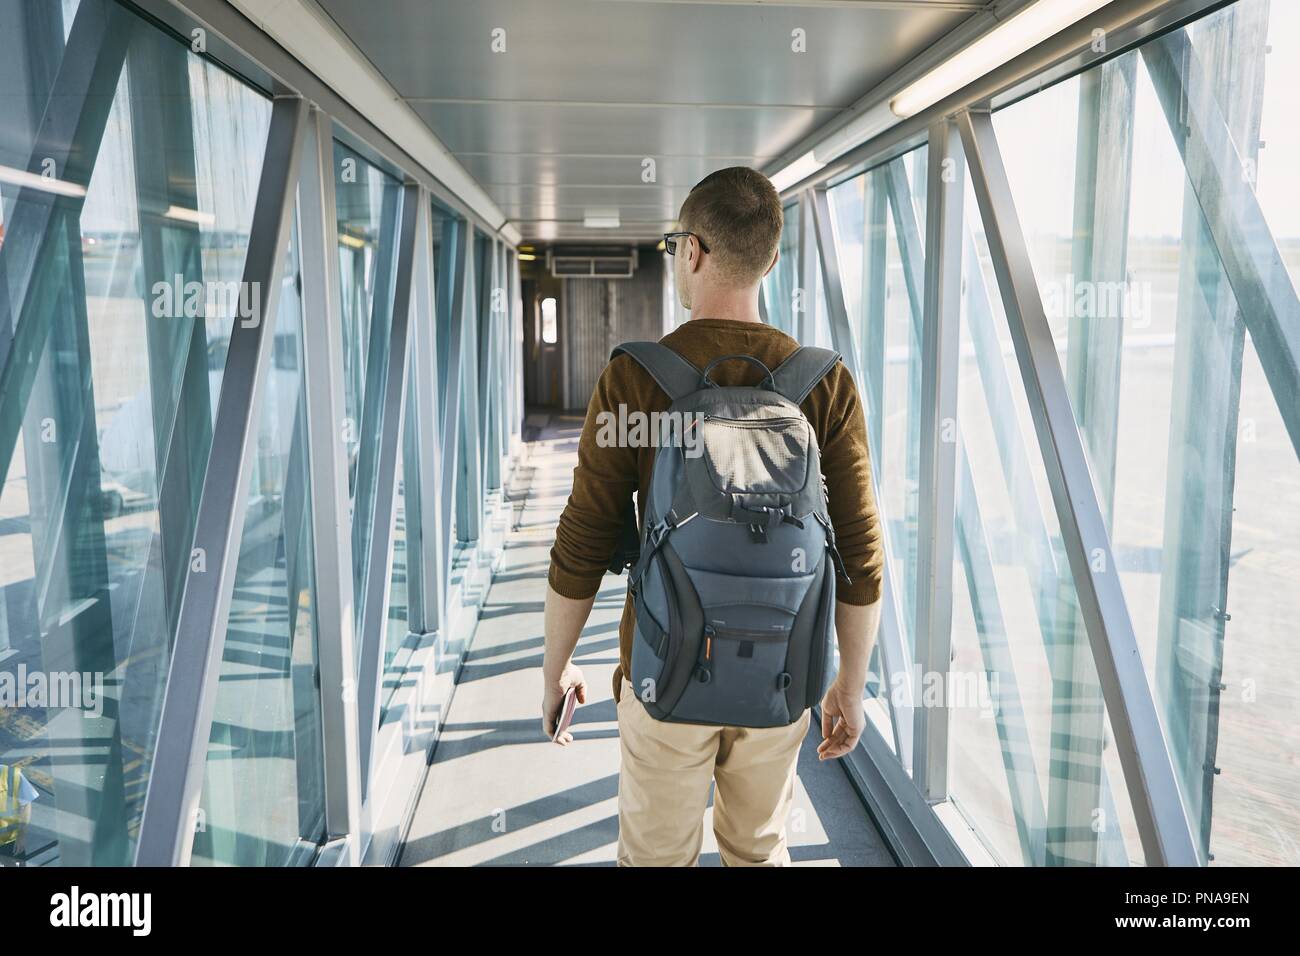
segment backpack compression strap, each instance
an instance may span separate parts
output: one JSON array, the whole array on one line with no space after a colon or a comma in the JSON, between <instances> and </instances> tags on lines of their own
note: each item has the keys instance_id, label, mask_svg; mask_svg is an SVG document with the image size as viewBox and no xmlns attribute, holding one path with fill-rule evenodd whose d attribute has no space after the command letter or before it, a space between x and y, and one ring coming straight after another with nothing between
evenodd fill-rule
<instances>
[{"instance_id":1,"label":"backpack compression strap","mask_svg":"<svg viewBox=\"0 0 1300 956\"><path fill-rule=\"evenodd\" d=\"M610 357L611 361L620 354L626 354L646 370L673 402L701 388L701 371L669 347L656 342L635 341L623 343L614 349Z\"/></svg>"},{"instance_id":2,"label":"backpack compression strap","mask_svg":"<svg viewBox=\"0 0 1300 956\"><path fill-rule=\"evenodd\" d=\"M798 349L772 373L776 391L797 405L801 403L818 383L832 370L841 357L839 353L833 350L808 346L803 346Z\"/></svg>"}]
</instances>

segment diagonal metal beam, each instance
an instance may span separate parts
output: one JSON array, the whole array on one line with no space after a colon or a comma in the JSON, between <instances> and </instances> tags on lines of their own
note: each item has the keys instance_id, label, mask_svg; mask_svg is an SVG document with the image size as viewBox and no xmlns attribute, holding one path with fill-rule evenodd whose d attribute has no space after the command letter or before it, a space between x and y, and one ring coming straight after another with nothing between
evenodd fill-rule
<instances>
[{"instance_id":1,"label":"diagonal metal beam","mask_svg":"<svg viewBox=\"0 0 1300 956\"><path fill-rule=\"evenodd\" d=\"M1090 648L1069 592L1073 582L1060 578L1054 592L1041 592L1040 601L1050 601L1056 622L1054 637L1044 641L1052 680L1051 737L1053 741L1048 782L1048 825L1045 862L1049 865L1098 865L1115 855L1126 856L1119 827L1086 828L1097 808L1114 802L1104 763L1105 713ZM1123 56L1083 73L1079 79L1078 112L1070 270L1071 281L1091 283L1095 289L1126 282L1135 90L1136 57ZM1071 308L1064 367L1067 389L1089 458L1103 516L1112 529L1124 325L1123 316L1092 315Z\"/></svg>"},{"instance_id":2,"label":"diagonal metal beam","mask_svg":"<svg viewBox=\"0 0 1300 956\"><path fill-rule=\"evenodd\" d=\"M397 459L403 433L408 348L420 187L412 183L403 187L399 219L389 352L382 394L382 430L377 439L376 483L373 528L368 544L360 632L360 655L358 667L358 718L362 796L367 796L374 769L373 748L378 733L396 510Z\"/></svg>"},{"instance_id":3,"label":"diagonal metal beam","mask_svg":"<svg viewBox=\"0 0 1300 956\"><path fill-rule=\"evenodd\" d=\"M816 329L816 307L817 259L818 241L815 234L813 197L810 192L801 194L797 207L799 214L797 238L798 244L797 271L795 286L800 292L799 301L801 309L791 309L789 333L802 344L812 344Z\"/></svg>"},{"instance_id":4,"label":"diagonal metal beam","mask_svg":"<svg viewBox=\"0 0 1300 956\"><path fill-rule=\"evenodd\" d=\"M414 323L410 347L414 352L413 380L407 388L415 390L410 406L418 434L419 459L417 464L422 486L419 501L420 548L419 581L408 582L408 586L418 590L421 596L418 618L409 623L414 633L428 634L442 629L446 611L445 538L440 495L442 476L439 418L439 387L437 353L438 324L436 314L437 291L434 285L432 253L432 217L431 198L426 194L420 204L414 279Z\"/></svg>"},{"instance_id":5,"label":"diagonal metal beam","mask_svg":"<svg viewBox=\"0 0 1300 956\"><path fill-rule=\"evenodd\" d=\"M45 297L41 287L58 281L53 263L69 242L68 220L79 220L136 21L132 14L109 0L83 0L72 23L47 108L35 138L27 172L40 176L51 174L77 194L66 195L25 186L18 194L6 226L6 240L0 250L0 275L5 276L0 299L0 487L4 486L44 348L52 325L40 307Z\"/></svg>"},{"instance_id":6,"label":"diagonal metal beam","mask_svg":"<svg viewBox=\"0 0 1300 956\"><path fill-rule=\"evenodd\" d=\"M1174 771L1140 655L1100 506L1095 495L1082 441L1074 421L1065 382L1017 216L1013 196L989 114L964 111L956 116L972 179L1065 546L1114 733L1146 860L1151 865L1196 865L1198 861Z\"/></svg>"},{"instance_id":7,"label":"diagonal metal beam","mask_svg":"<svg viewBox=\"0 0 1300 956\"><path fill-rule=\"evenodd\" d=\"M897 755L905 768L912 768L914 711L912 659L903 636L903 615L900 604L902 592L893 573L893 561L885 560L879 647L885 687L885 698L889 708ZM827 192L820 187L804 200L801 209L801 226L814 233L815 253L819 257L810 268L805 260L802 268L815 279L817 261L821 268L833 346L839 352L863 395L867 395L861 369L860 351L856 346L844 298ZM882 546L887 556L893 553L887 520L882 512L880 516ZM873 493L879 508L883 501L877 479L877 467L873 465ZM815 304L815 288L809 285L804 292L805 304ZM868 409L868 419L881 417L882 409Z\"/></svg>"},{"instance_id":8,"label":"diagonal metal beam","mask_svg":"<svg viewBox=\"0 0 1300 956\"><path fill-rule=\"evenodd\" d=\"M190 572L186 584L162 709L154 762L146 796L136 857L138 866L187 865L192 847L194 815L201 791L220 667L236 573L258 423L270 368L284 260L292 233L293 213L307 110L298 97L278 97L273 108L244 267L242 288L260 292L248 297L260 310L250 318L235 318L213 430L212 449L199 503Z\"/></svg>"},{"instance_id":9,"label":"diagonal metal beam","mask_svg":"<svg viewBox=\"0 0 1300 956\"><path fill-rule=\"evenodd\" d=\"M368 557L372 529L378 516L375 507L378 494L377 478L380 444L375 438L384 430L386 406L383 385L392 375L391 356L395 274L400 224L401 189L386 183L379 198L380 232L373 262L366 265L360 257L355 260L358 270L369 269L374 285L367 304L364 293L354 308L371 310L364 354L364 377L358 384L361 403L355 481L352 529L353 556ZM358 635L366 612L368 565L363 561L354 566L354 590ZM364 288L365 279L358 275L358 289ZM372 169L373 174L384 180L386 175Z\"/></svg>"},{"instance_id":10,"label":"diagonal metal beam","mask_svg":"<svg viewBox=\"0 0 1300 956\"><path fill-rule=\"evenodd\" d=\"M499 292L500 286L499 241L492 236L485 240L483 292L480 296L479 363L478 361L481 465L483 486L490 491L500 487L500 465L498 419L500 413L502 394L500 376Z\"/></svg>"},{"instance_id":11,"label":"diagonal metal beam","mask_svg":"<svg viewBox=\"0 0 1300 956\"><path fill-rule=\"evenodd\" d=\"M441 443L440 506L442 514L443 551L448 569L452 566L454 553L453 520L460 447L458 424L464 400L462 387L464 362L461 355L466 335L466 313L473 296L473 229L466 221L449 219L444 224L440 273L445 278L438 293L440 307L439 330L447 340L446 349L439 349L439 363L442 370L440 439Z\"/></svg>"},{"instance_id":12,"label":"diagonal metal beam","mask_svg":"<svg viewBox=\"0 0 1300 956\"><path fill-rule=\"evenodd\" d=\"M962 504L956 516L956 546L961 553L985 670L998 676L996 722L1012 804L1015 809L1022 849L1030 862L1041 861L1045 814L1032 754L1027 741L1027 724L1006 639L990 547L976 496L973 471L964 449L958 444L954 481ZM962 217L959 221L968 287L965 300L979 374L989 408L1011 408L1010 388L970 227ZM924 336L923 324L925 251L922 247L906 164L900 159L880 169L880 175L889 182L876 187L883 206L887 189L905 274L914 341L920 342ZM1028 539L1042 546L1033 555L1050 552L1045 526L1030 484L1010 477L1028 474L1027 460L1018 435L993 420L1003 472L1020 525L1034 530ZM1034 588L1042 628L1049 633L1051 617L1042 606L1043 588ZM957 183L964 179L962 168L954 166ZM1042 561L1032 566L1041 575ZM883 233L884 210L878 215ZM917 591L918 602L926 594ZM955 161L964 157L954 152Z\"/></svg>"},{"instance_id":13,"label":"diagonal metal beam","mask_svg":"<svg viewBox=\"0 0 1300 956\"><path fill-rule=\"evenodd\" d=\"M491 279L484 245L487 241L472 226L466 226L469 234L465 261L466 281L464 311L459 317L465 326L460 337L460 354L451 358L460 363L464 394L456 421L456 430L461 434L455 493L456 519L456 535L460 542L470 545L478 541L482 531L482 466L481 419L478 387L481 319L483 314L483 288Z\"/></svg>"},{"instance_id":14,"label":"diagonal metal beam","mask_svg":"<svg viewBox=\"0 0 1300 956\"><path fill-rule=\"evenodd\" d=\"M830 328L834 345L851 373L855 383L861 383L860 351L856 345L854 332L849 319L842 285L827 192L824 186L813 190L806 207L812 214L817 253L820 263ZM815 302L815 294L808 297Z\"/></svg>"},{"instance_id":15,"label":"diagonal metal beam","mask_svg":"<svg viewBox=\"0 0 1300 956\"><path fill-rule=\"evenodd\" d=\"M314 318L314 333L303 335L306 422L310 449L310 499L314 527L315 591L318 663L320 668L326 827L330 838L354 836L359 826L361 797L357 725L354 578L346 443L342 440L346 409L343 385L343 353L341 303L331 118L314 108L307 124L299 189L299 247L304 315ZM358 840L349 839L345 851L349 864L359 863Z\"/></svg>"},{"instance_id":16,"label":"diagonal metal beam","mask_svg":"<svg viewBox=\"0 0 1300 956\"><path fill-rule=\"evenodd\" d=\"M932 126L929 136L923 324L920 345L919 467L917 551L914 604L916 658L922 675L943 674L945 687L950 678L952 647L952 568L955 496L959 325L962 287L964 170L957 132L948 121ZM933 803L947 798L949 710L945 693L940 704L916 709L914 778L920 791ZM911 206L910 188L902 198Z\"/></svg>"},{"instance_id":17,"label":"diagonal metal beam","mask_svg":"<svg viewBox=\"0 0 1300 956\"><path fill-rule=\"evenodd\" d=\"M1252 185L1252 179L1216 98L1210 77L1206 75L1186 30L1179 30L1141 46L1142 55L1213 241L1295 450L1300 456L1300 301Z\"/></svg>"}]
</instances>

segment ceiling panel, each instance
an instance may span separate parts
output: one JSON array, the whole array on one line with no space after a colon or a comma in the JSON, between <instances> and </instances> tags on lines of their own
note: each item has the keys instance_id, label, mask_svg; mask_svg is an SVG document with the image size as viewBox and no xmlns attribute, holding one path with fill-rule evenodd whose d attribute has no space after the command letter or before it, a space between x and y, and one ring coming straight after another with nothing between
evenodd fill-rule
<instances>
[{"instance_id":1,"label":"ceiling panel","mask_svg":"<svg viewBox=\"0 0 1300 956\"><path fill-rule=\"evenodd\" d=\"M573 207L614 206L621 208L666 208L672 216L687 194L691 186L672 187L631 185L611 187L607 186L580 187L531 184L489 187L490 195L499 206L560 205Z\"/></svg>"},{"instance_id":2,"label":"ceiling panel","mask_svg":"<svg viewBox=\"0 0 1300 956\"><path fill-rule=\"evenodd\" d=\"M574 240L586 243L627 241L650 242L657 241L664 232L672 231L674 224L673 220L626 223L615 229L589 229L578 220L561 221L551 220L518 220L517 223L522 232L532 240Z\"/></svg>"},{"instance_id":3,"label":"ceiling panel","mask_svg":"<svg viewBox=\"0 0 1300 956\"><path fill-rule=\"evenodd\" d=\"M833 116L835 112L805 108L763 110L705 109L694 107L650 108L597 108L513 102L487 105L411 104L415 110L452 152L608 152L653 157L659 152L688 155L730 154L737 155L773 154Z\"/></svg>"},{"instance_id":4,"label":"ceiling panel","mask_svg":"<svg viewBox=\"0 0 1300 956\"><path fill-rule=\"evenodd\" d=\"M533 99L812 104L845 106L901 64L911 52L929 43L970 14L920 6L893 8L864 4L836 7L561 0L320 0L325 9L403 96L510 99L526 95ZM806 52L792 51L792 30L804 30ZM505 30L505 52L493 52L493 30Z\"/></svg>"},{"instance_id":5,"label":"ceiling panel","mask_svg":"<svg viewBox=\"0 0 1300 956\"><path fill-rule=\"evenodd\" d=\"M715 169L727 165L762 163L767 158L749 155L681 156L655 155L653 167L643 167L644 154L602 155L515 153L462 153L457 154L459 160L478 182L490 189L496 186L527 184L533 185L624 186L643 182L643 169L650 169L656 184L688 188Z\"/></svg>"},{"instance_id":6,"label":"ceiling panel","mask_svg":"<svg viewBox=\"0 0 1300 956\"><path fill-rule=\"evenodd\" d=\"M554 219L580 221L590 212L594 212L593 208L583 205L555 205L531 204L511 205L507 204L502 210L513 220L529 220ZM639 206L625 205L618 207L621 220L648 220L655 221L666 220L670 221L676 216L678 204L665 204L661 206Z\"/></svg>"},{"instance_id":7,"label":"ceiling panel","mask_svg":"<svg viewBox=\"0 0 1300 956\"><path fill-rule=\"evenodd\" d=\"M580 217L585 207L619 208L623 219L654 219L642 236L667 229L689 187L715 168L741 164L761 167L843 110L972 14L978 2L955 0L843 0L804 4L639 0L316 0L528 238L532 229L561 230L564 238L621 239L605 230L584 231ZM655 159L656 184L643 190L642 159ZM802 31L806 51L793 51L793 31Z\"/></svg>"}]
</instances>

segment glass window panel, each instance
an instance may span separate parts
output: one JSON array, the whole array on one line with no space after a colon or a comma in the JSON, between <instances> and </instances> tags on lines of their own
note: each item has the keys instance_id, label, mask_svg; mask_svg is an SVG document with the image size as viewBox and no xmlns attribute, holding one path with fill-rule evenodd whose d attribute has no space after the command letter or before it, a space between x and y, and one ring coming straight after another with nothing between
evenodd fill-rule
<instances>
[{"instance_id":1,"label":"glass window panel","mask_svg":"<svg viewBox=\"0 0 1300 956\"><path fill-rule=\"evenodd\" d=\"M408 355L407 409L403 424L403 436L398 448L393 551L384 656L383 711L385 714L419 640L411 631L412 602L421 599L418 593L422 539L422 526L420 520L420 496L423 492L418 471L420 452L415 410L416 392L412 379L416 366L413 348Z\"/></svg>"},{"instance_id":2,"label":"glass window panel","mask_svg":"<svg viewBox=\"0 0 1300 956\"><path fill-rule=\"evenodd\" d=\"M795 203L784 207L784 223L779 243L778 260L775 266L763 280L765 305L768 323L786 332L791 332L792 305L794 290L798 282L798 251L799 205Z\"/></svg>"},{"instance_id":3,"label":"glass window panel","mask_svg":"<svg viewBox=\"0 0 1300 956\"><path fill-rule=\"evenodd\" d=\"M5 359L11 332L35 336L37 358L0 398L0 686L30 686L34 675L68 679L83 692L79 701L30 696L0 706L0 765L19 769L34 796L13 839L0 836L0 852L33 865L126 865L132 858L154 751L161 704L230 328L243 307L238 291L270 113L270 102L141 21L127 18L134 31L122 71L85 103L111 102L103 127L89 119L78 127L80 154L93 164L83 201L58 204L48 221L36 215L49 199L0 182L0 286L10 298L0 354ZM90 57L91 48L65 49L66 42L112 44L114 37L73 33L74 2L55 6L0 0L0 77L8 94L0 118L0 166L28 169L44 108L63 57ZM17 265L22 253L43 242L32 281L27 284Z\"/></svg>"},{"instance_id":4,"label":"glass window panel","mask_svg":"<svg viewBox=\"0 0 1300 956\"><path fill-rule=\"evenodd\" d=\"M899 589L900 624L909 650L913 648L918 505L920 385L920 335L924 257L925 178L919 157L923 150L919 150L834 187L828 193L849 320L862 353L864 399L867 407L868 431L893 577ZM894 206L893 195L903 198L900 206Z\"/></svg>"},{"instance_id":5,"label":"glass window panel","mask_svg":"<svg viewBox=\"0 0 1300 956\"><path fill-rule=\"evenodd\" d=\"M949 786L953 801L997 860L1008 865L1121 865L1141 862L1141 849L1096 675L1024 391L970 179L966 184L964 260L959 362L952 683L976 690L951 711Z\"/></svg>"},{"instance_id":6,"label":"glass window panel","mask_svg":"<svg viewBox=\"0 0 1300 956\"><path fill-rule=\"evenodd\" d=\"M302 352L302 309L297 287L296 245L292 243L285 264L275 327L271 367L264 389L253 455L251 486L244 514L232 604L226 633L192 859L195 865L283 866L310 862L324 833L324 791L321 718L314 596L312 528Z\"/></svg>"},{"instance_id":7,"label":"glass window panel","mask_svg":"<svg viewBox=\"0 0 1300 956\"><path fill-rule=\"evenodd\" d=\"M1293 582L1300 564L1300 467L1279 404L1264 376L1252 331L1271 316L1243 314L1211 227L1166 118L1159 89L1178 103L1180 127L1190 116L1214 146L1230 137L1241 163L1219 173L1252 185L1271 236L1233 255L1261 258L1275 242L1295 284L1300 256L1300 214L1292 179L1300 149L1289 101L1300 75L1294 54L1300 47L1300 12L1292 5L1242 0L1173 35L1174 42L1190 41L1192 53L1179 65L1206 78L1184 94L1176 71L1167 75L1136 51L997 113L995 121L1024 230L1111 535L1120 578L1202 854L1230 864L1293 864L1300 833L1300 773L1292 757L1300 747L1300 729L1293 717L1300 695L1300 655L1290 637L1300 604ZM1205 166L1215 164L1192 136L1186 148ZM1225 215L1208 203L1208 216Z\"/></svg>"},{"instance_id":8,"label":"glass window panel","mask_svg":"<svg viewBox=\"0 0 1300 956\"><path fill-rule=\"evenodd\" d=\"M864 381L858 382L866 410L869 444L878 481L879 415L880 401L874 388L879 386L878 360L868 367L867 358L868 346L863 340L868 333L863 313L864 302L870 301L873 293L883 294L883 283L873 283L871 278L872 250L868 228L884 229L884 207L875 210L878 221L874 227L868 220L867 191L879 188L880 175L869 171L828 189L828 200L834 232L838 263L849 322L852 328L866 374ZM880 643L878 639L870 664L866 696L883 703L889 688L888 676L884 671ZM892 721L892 711L882 705L877 711L888 725ZM873 339L870 351L879 358L882 351ZM873 326L878 323L879 310L873 307ZM885 736L892 748L894 742L891 733Z\"/></svg>"},{"instance_id":9,"label":"glass window panel","mask_svg":"<svg viewBox=\"0 0 1300 956\"><path fill-rule=\"evenodd\" d=\"M351 496L355 607L359 639L371 536L373 530L379 439L383 425L383 395L388 371L401 187L400 183L336 140L334 150L343 336L343 361L345 412L344 435L349 461L349 485ZM359 654L362 639L353 642Z\"/></svg>"},{"instance_id":10,"label":"glass window panel","mask_svg":"<svg viewBox=\"0 0 1300 956\"><path fill-rule=\"evenodd\" d=\"M483 504L483 466L482 437L484 430L480 383L481 331L491 279L488 254L489 240L479 229L467 225L472 237L465 292L468 311L462 333L460 364L461 384L457 425L459 445L455 487L456 534L459 548L475 549L480 538Z\"/></svg>"}]
</instances>

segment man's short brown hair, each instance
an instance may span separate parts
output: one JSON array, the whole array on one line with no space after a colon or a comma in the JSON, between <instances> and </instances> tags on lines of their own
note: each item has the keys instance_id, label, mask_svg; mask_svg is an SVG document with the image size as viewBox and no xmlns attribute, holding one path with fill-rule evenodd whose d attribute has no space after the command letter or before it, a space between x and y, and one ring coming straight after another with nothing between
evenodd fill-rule
<instances>
[{"instance_id":1,"label":"man's short brown hair","mask_svg":"<svg viewBox=\"0 0 1300 956\"><path fill-rule=\"evenodd\" d=\"M768 178L752 168L737 166L714 171L694 186L681 208L679 220L682 228L698 234L724 276L738 285L749 285L759 281L771 264L779 243L783 222L783 213L779 195Z\"/></svg>"}]
</instances>

